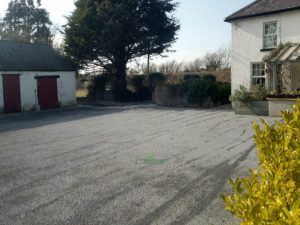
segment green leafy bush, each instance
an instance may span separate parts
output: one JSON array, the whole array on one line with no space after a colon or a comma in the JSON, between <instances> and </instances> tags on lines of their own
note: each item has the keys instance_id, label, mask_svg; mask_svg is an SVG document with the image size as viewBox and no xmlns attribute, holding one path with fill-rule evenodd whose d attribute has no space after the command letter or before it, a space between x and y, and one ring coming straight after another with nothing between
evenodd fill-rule
<instances>
[{"instance_id":1,"label":"green leafy bush","mask_svg":"<svg viewBox=\"0 0 300 225\"><path fill-rule=\"evenodd\" d=\"M262 101L266 100L267 96L267 89L264 87L258 85L254 85L249 89L245 88L247 87L241 86L240 85L240 90L235 90L234 94L232 95L230 99L232 102L237 101L244 102L242 103L247 103L253 101Z\"/></svg>"},{"instance_id":2,"label":"green leafy bush","mask_svg":"<svg viewBox=\"0 0 300 225\"><path fill-rule=\"evenodd\" d=\"M265 87L258 85L252 85L250 89L251 94L252 92L252 97L254 101L261 101L266 100L267 96L267 89Z\"/></svg>"},{"instance_id":3,"label":"green leafy bush","mask_svg":"<svg viewBox=\"0 0 300 225\"><path fill-rule=\"evenodd\" d=\"M294 91L293 91L281 93L273 92L269 93L267 97L270 98L281 98L285 99L283 98L295 99L300 98L300 91L298 90Z\"/></svg>"},{"instance_id":4,"label":"green leafy bush","mask_svg":"<svg viewBox=\"0 0 300 225\"><path fill-rule=\"evenodd\" d=\"M131 100L132 101L151 100L152 98L152 94L151 90L146 83L146 78L148 78L144 75L136 75L131 77L130 76L129 82L134 88L135 90L136 91L132 93Z\"/></svg>"},{"instance_id":5,"label":"green leafy bush","mask_svg":"<svg viewBox=\"0 0 300 225\"><path fill-rule=\"evenodd\" d=\"M116 88L116 85L114 85L113 94L113 99L114 101L123 102L130 102L135 101L136 97L135 93L134 93L131 91L127 89L122 89Z\"/></svg>"},{"instance_id":6,"label":"green leafy bush","mask_svg":"<svg viewBox=\"0 0 300 225\"><path fill-rule=\"evenodd\" d=\"M298 100L293 112L284 111L282 115L284 121L278 122L271 126L263 120L263 128L254 123L255 136L254 138L257 145L257 152L260 163L260 167L258 171L252 169L249 176L241 179L231 180L230 182L234 191L232 195L222 196L227 206L225 209L231 212L237 217L241 219L241 225L277 225L296 225L300 224L300 100Z\"/></svg>"},{"instance_id":7,"label":"green leafy bush","mask_svg":"<svg viewBox=\"0 0 300 225\"><path fill-rule=\"evenodd\" d=\"M189 81L201 79L207 80L216 81L216 76L209 74L202 75L200 74L186 74L183 76L183 80L185 81Z\"/></svg>"},{"instance_id":8,"label":"green leafy bush","mask_svg":"<svg viewBox=\"0 0 300 225\"><path fill-rule=\"evenodd\" d=\"M143 75L136 75L132 76L129 80L130 80L129 83L131 83L131 84L137 92L144 87L145 83L145 76Z\"/></svg>"},{"instance_id":9,"label":"green leafy bush","mask_svg":"<svg viewBox=\"0 0 300 225\"><path fill-rule=\"evenodd\" d=\"M110 80L110 76L106 74L102 74L104 75L99 75L95 76L91 79L89 84L88 87L88 98L95 100L102 99L105 91L106 85Z\"/></svg>"},{"instance_id":10,"label":"green leafy bush","mask_svg":"<svg viewBox=\"0 0 300 225\"><path fill-rule=\"evenodd\" d=\"M204 81L205 80L209 80L215 82L216 81L216 77L215 76L210 74L207 74L203 76Z\"/></svg>"},{"instance_id":11,"label":"green leafy bush","mask_svg":"<svg viewBox=\"0 0 300 225\"><path fill-rule=\"evenodd\" d=\"M186 81L188 81L200 79L202 78L201 75L197 74L186 74L183 76L183 80Z\"/></svg>"},{"instance_id":12,"label":"green leafy bush","mask_svg":"<svg viewBox=\"0 0 300 225\"><path fill-rule=\"evenodd\" d=\"M153 91L156 85L164 83L166 80L166 76L162 73L157 72L155 73L150 73L148 76L148 85L151 89Z\"/></svg>"},{"instance_id":13,"label":"green leafy bush","mask_svg":"<svg viewBox=\"0 0 300 225\"><path fill-rule=\"evenodd\" d=\"M217 82L217 90L214 96L213 101L213 102L218 103L222 104L220 105L228 104L230 102L229 99L231 92L231 84L226 82Z\"/></svg>"},{"instance_id":14,"label":"green leafy bush","mask_svg":"<svg viewBox=\"0 0 300 225\"><path fill-rule=\"evenodd\" d=\"M205 106L205 104L211 104L215 105L220 104L224 104L229 103L229 98L231 90L231 87L229 83L217 82L212 79L196 79L198 80L194 80L188 81L183 83L184 91L186 91L188 96L188 99L191 104L197 104L195 105Z\"/></svg>"},{"instance_id":15,"label":"green leafy bush","mask_svg":"<svg viewBox=\"0 0 300 225\"><path fill-rule=\"evenodd\" d=\"M217 89L216 83L208 80L200 79L202 80L193 80L185 83L186 89L187 87L188 99L191 104L203 105L204 101L207 100L209 99L207 98L212 98L212 96L216 93Z\"/></svg>"}]
</instances>

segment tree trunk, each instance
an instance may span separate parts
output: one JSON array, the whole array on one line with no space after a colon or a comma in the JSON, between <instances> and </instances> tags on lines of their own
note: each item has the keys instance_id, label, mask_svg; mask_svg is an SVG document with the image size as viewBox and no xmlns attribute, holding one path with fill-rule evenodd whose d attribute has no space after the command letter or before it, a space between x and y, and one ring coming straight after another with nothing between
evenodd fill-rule
<instances>
[{"instance_id":1,"label":"tree trunk","mask_svg":"<svg viewBox=\"0 0 300 225\"><path fill-rule=\"evenodd\" d=\"M121 101L128 101L129 99L129 93L127 89L126 72L126 61L119 63L116 65L114 77L113 91L114 95L114 100Z\"/></svg>"}]
</instances>

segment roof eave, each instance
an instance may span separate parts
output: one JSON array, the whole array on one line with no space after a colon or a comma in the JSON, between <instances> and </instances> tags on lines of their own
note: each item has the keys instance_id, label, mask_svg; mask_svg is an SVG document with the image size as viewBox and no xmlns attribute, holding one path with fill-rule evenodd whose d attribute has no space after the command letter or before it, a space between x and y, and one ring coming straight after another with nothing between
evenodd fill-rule
<instances>
[{"instance_id":1,"label":"roof eave","mask_svg":"<svg viewBox=\"0 0 300 225\"><path fill-rule=\"evenodd\" d=\"M250 15L240 16L232 17L230 16L225 18L224 22L226 22L231 23L231 22L236 20L249 18L262 16L267 15L276 14L289 11L299 10L300 9L300 5L299 7L297 7L286 9L277 10L268 12L254 14Z\"/></svg>"}]
</instances>

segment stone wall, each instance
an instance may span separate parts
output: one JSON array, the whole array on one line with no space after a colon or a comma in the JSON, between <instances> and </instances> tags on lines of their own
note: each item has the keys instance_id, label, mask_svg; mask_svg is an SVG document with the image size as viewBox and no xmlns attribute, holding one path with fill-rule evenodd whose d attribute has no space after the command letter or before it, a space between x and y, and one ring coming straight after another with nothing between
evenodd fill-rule
<instances>
[{"instance_id":1,"label":"stone wall","mask_svg":"<svg viewBox=\"0 0 300 225\"><path fill-rule=\"evenodd\" d=\"M184 107L188 107L193 106L189 103L188 102L188 98L186 94L183 93L179 94L177 89L173 87L168 85L157 85L154 90L154 91L152 95L152 99L155 104L165 106Z\"/></svg>"}]
</instances>

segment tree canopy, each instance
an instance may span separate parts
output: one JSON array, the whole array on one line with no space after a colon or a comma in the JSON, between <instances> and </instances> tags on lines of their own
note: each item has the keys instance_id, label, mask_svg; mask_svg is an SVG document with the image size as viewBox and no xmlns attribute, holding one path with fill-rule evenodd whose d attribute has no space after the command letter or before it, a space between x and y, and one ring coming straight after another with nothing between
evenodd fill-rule
<instances>
[{"instance_id":1,"label":"tree canopy","mask_svg":"<svg viewBox=\"0 0 300 225\"><path fill-rule=\"evenodd\" d=\"M170 0L77 0L75 4L76 8L72 15L68 19L68 23L65 30L65 51L77 64L82 65L93 64L101 67L113 75L116 81L120 83L119 88L123 89L126 82L126 65L130 60L147 55L160 55L164 52L169 50L177 38L176 34L180 27L176 19L173 14L176 10L177 4Z\"/></svg>"},{"instance_id":2,"label":"tree canopy","mask_svg":"<svg viewBox=\"0 0 300 225\"><path fill-rule=\"evenodd\" d=\"M9 40L20 41L24 42L46 44L51 44L52 40L51 27L52 24L49 18L49 14L45 8L41 8L41 0L33 1L35 0L11 0L8 5L8 8L6 13L0 24L0 36L1 40Z\"/></svg>"}]
</instances>

